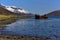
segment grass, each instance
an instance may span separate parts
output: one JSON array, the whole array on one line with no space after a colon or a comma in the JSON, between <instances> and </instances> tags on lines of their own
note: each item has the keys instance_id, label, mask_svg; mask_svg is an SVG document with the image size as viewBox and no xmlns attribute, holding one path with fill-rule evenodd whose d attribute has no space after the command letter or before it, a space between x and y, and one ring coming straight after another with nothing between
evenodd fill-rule
<instances>
[{"instance_id":1,"label":"grass","mask_svg":"<svg viewBox=\"0 0 60 40\"><path fill-rule=\"evenodd\" d=\"M15 22L17 18L20 18L20 16L16 15L6 15L0 14L0 28L1 28L5 27L1 25L5 25L10 24L14 22Z\"/></svg>"},{"instance_id":2,"label":"grass","mask_svg":"<svg viewBox=\"0 0 60 40\"><path fill-rule=\"evenodd\" d=\"M14 15L0 15L0 20L3 20L13 18L18 18L20 16Z\"/></svg>"}]
</instances>

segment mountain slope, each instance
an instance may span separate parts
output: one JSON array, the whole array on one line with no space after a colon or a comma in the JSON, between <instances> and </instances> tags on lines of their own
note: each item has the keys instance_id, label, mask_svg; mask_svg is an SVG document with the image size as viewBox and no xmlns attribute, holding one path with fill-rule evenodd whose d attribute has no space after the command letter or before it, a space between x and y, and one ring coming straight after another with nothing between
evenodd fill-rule
<instances>
[{"instance_id":1,"label":"mountain slope","mask_svg":"<svg viewBox=\"0 0 60 40\"><path fill-rule=\"evenodd\" d=\"M8 6L0 4L0 7L2 7L7 10L15 13L29 13L29 12L21 8L19 8L15 6Z\"/></svg>"},{"instance_id":2,"label":"mountain slope","mask_svg":"<svg viewBox=\"0 0 60 40\"><path fill-rule=\"evenodd\" d=\"M0 14L9 15L21 16L31 16L33 14L30 13L26 13L28 14L24 13L19 12L19 13L12 12L8 10L1 6L0 7Z\"/></svg>"},{"instance_id":3,"label":"mountain slope","mask_svg":"<svg viewBox=\"0 0 60 40\"><path fill-rule=\"evenodd\" d=\"M51 12L46 15L50 16L60 16L60 10L56 10L56 11Z\"/></svg>"}]
</instances>

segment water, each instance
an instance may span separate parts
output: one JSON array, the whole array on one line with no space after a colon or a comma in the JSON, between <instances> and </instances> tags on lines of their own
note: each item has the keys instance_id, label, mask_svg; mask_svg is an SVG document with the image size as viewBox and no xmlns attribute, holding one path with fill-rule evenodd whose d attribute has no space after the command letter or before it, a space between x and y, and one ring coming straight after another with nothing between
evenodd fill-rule
<instances>
[{"instance_id":1,"label":"water","mask_svg":"<svg viewBox=\"0 0 60 40\"><path fill-rule=\"evenodd\" d=\"M1 31L3 31L0 33L11 34L24 35L33 36L38 36L39 37L40 36L53 38L51 39L56 40L60 40L60 17L50 17L47 19L36 20L34 19L20 19L13 23L5 26L8 26L2 30L0 30Z\"/></svg>"}]
</instances>

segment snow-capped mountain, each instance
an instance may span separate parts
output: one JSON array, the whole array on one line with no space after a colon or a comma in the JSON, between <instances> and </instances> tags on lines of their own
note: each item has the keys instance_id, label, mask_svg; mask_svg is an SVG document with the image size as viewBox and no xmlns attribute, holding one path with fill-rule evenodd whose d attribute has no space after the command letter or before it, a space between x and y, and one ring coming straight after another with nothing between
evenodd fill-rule
<instances>
[{"instance_id":1,"label":"snow-capped mountain","mask_svg":"<svg viewBox=\"0 0 60 40\"><path fill-rule=\"evenodd\" d=\"M17 8L16 6L6 6L2 4L0 4L0 7L2 7L8 10L9 11L16 13L29 13L29 12L21 8Z\"/></svg>"}]
</instances>

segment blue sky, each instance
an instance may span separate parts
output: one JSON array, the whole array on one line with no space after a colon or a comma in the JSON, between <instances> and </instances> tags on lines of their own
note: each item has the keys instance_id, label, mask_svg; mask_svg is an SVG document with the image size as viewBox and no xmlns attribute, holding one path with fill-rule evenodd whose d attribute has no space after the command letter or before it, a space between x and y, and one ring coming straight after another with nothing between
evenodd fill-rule
<instances>
[{"instance_id":1,"label":"blue sky","mask_svg":"<svg viewBox=\"0 0 60 40\"><path fill-rule=\"evenodd\" d=\"M24 9L30 11L28 12L39 14L43 14L51 12L56 10L60 10L60 0L0 0L0 4L1 3L5 5L14 6L20 7Z\"/></svg>"}]
</instances>

